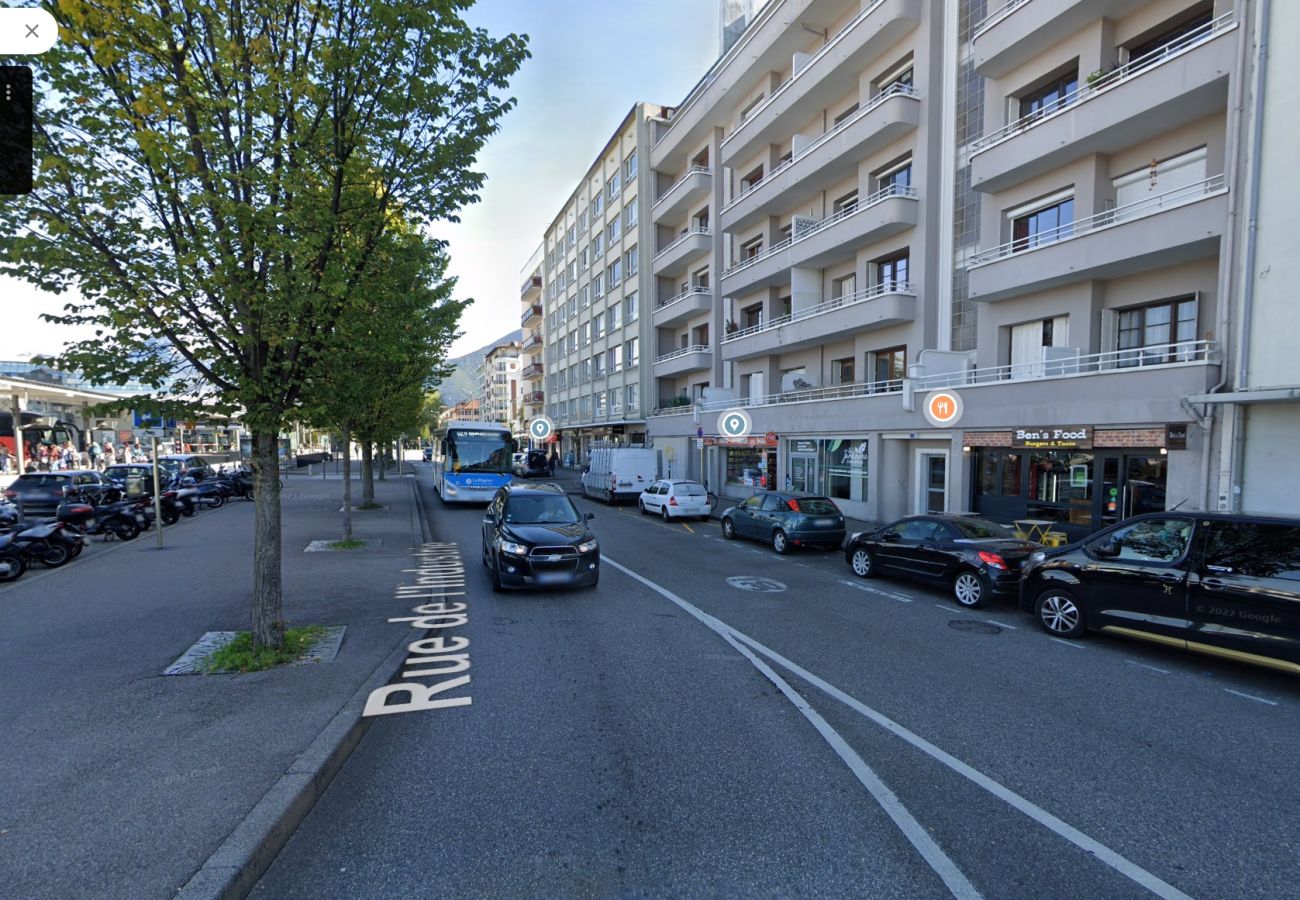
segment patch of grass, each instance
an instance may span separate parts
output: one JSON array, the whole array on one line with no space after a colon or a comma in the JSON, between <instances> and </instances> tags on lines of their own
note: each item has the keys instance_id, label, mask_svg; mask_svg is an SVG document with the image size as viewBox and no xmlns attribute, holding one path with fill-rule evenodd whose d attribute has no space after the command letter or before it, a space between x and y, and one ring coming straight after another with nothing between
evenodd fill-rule
<instances>
[{"instance_id":1,"label":"patch of grass","mask_svg":"<svg viewBox=\"0 0 1300 900\"><path fill-rule=\"evenodd\" d=\"M307 653L316 642L324 636L326 628L314 625L286 629L284 647L279 650L264 648L253 651L251 632L239 632L232 642L212 653L204 663L205 671L210 673L220 671L244 673L263 670L295 661Z\"/></svg>"},{"instance_id":2,"label":"patch of grass","mask_svg":"<svg viewBox=\"0 0 1300 900\"><path fill-rule=\"evenodd\" d=\"M366 541L357 539L352 538L333 542L328 546L334 550L348 550L360 548L365 546Z\"/></svg>"}]
</instances>

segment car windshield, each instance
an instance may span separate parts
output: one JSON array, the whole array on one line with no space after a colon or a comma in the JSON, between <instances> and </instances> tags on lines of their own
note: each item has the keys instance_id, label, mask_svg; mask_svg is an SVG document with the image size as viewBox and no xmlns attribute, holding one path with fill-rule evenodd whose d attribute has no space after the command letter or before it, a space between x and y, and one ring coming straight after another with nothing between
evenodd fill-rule
<instances>
[{"instance_id":1,"label":"car windshield","mask_svg":"<svg viewBox=\"0 0 1300 900\"><path fill-rule=\"evenodd\" d=\"M964 539L1009 539L1015 536L1007 527L990 521L981 519L960 519L949 522Z\"/></svg>"},{"instance_id":2,"label":"car windshield","mask_svg":"<svg viewBox=\"0 0 1300 900\"><path fill-rule=\"evenodd\" d=\"M536 495L513 497L506 503L505 518L506 523L521 525L532 524L572 524L580 521L577 512L567 497Z\"/></svg>"},{"instance_id":3,"label":"car windshield","mask_svg":"<svg viewBox=\"0 0 1300 900\"><path fill-rule=\"evenodd\" d=\"M678 496L703 496L707 493L702 485L693 482L687 483L680 483L675 486L675 494Z\"/></svg>"},{"instance_id":4,"label":"car windshield","mask_svg":"<svg viewBox=\"0 0 1300 900\"><path fill-rule=\"evenodd\" d=\"M801 498L796 501L799 511L806 514L813 515L835 515L839 513L838 509L829 499L817 497L818 498Z\"/></svg>"}]
</instances>

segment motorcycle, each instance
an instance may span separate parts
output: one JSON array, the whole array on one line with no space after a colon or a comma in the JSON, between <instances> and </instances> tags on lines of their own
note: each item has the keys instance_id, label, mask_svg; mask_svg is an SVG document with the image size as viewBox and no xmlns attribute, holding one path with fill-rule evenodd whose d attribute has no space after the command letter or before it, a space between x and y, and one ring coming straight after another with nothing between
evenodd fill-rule
<instances>
[{"instance_id":1,"label":"motorcycle","mask_svg":"<svg viewBox=\"0 0 1300 900\"><path fill-rule=\"evenodd\" d=\"M22 518L21 513L17 505L9 501L0 500L0 530L8 530L14 528Z\"/></svg>"},{"instance_id":2,"label":"motorcycle","mask_svg":"<svg viewBox=\"0 0 1300 900\"><path fill-rule=\"evenodd\" d=\"M222 472L208 480L229 491L226 497L235 496L245 499L253 499L253 480L251 472L241 468L230 471Z\"/></svg>"},{"instance_id":3,"label":"motorcycle","mask_svg":"<svg viewBox=\"0 0 1300 900\"><path fill-rule=\"evenodd\" d=\"M63 501L56 510L56 520L77 529L82 535L112 535L123 541L133 540L149 525L149 517L144 511L145 499L134 499L112 503L101 504L97 507L87 503L76 501Z\"/></svg>"},{"instance_id":4,"label":"motorcycle","mask_svg":"<svg viewBox=\"0 0 1300 900\"><path fill-rule=\"evenodd\" d=\"M62 566L81 552L85 543L85 538L74 530L69 532L64 522L52 521L0 536L0 556L6 559L13 569L13 558L18 558L22 563L17 574L4 577L9 580L22 574L32 561L37 561L49 568Z\"/></svg>"},{"instance_id":5,"label":"motorcycle","mask_svg":"<svg viewBox=\"0 0 1300 900\"><path fill-rule=\"evenodd\" d=\"M181 481L182 486L181 493L184 494L185 490L193 490L193 502L198 505L207 505L214 509L222 507L225 503L228 495L221 485L211 480L197 481L189 477L184 477Z\"/></svg>"}]
</instances>

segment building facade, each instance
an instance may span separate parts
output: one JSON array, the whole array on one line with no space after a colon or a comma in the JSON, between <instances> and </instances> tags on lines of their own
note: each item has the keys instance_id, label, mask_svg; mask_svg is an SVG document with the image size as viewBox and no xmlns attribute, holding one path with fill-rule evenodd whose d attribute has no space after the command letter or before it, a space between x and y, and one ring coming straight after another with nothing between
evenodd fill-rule
<instances>
[{"instance_id":1,"label":"building facade","mask_svg":"<svg viewBox=\"0 0 1300 900\"><path fill-rule=\"evenodd\" d=\"M523 335L520 350L520 416L524 424L523 432L527 432L527 423L545 412L544 378L545 374L543 312L542 300L543 292L543 280L542 267L543 249L539 246L521 272L520 300L522 305L521 324Z\"/></svg>"},{"instance_id":2,"label":"building facade","mask_svg":"<svg viewBox=\"0 0 1300 900\"><path fill-rule=\"evenodd\" d=\"M545 232L542 257L545 412L555 422L562 457L576 464L586 459L593 441L641 442L645 440L645 400L650 388L650 373L641 356L651 333L648 315L643 315L644 298L653 290L649 268L642 264L649 219L644 197L649 193L650 177L642 163L649 146L650 121L662 117L663 107L639 102L624 118ZM524 311L535 316L535 305Z\"/></svg>"},{"instance_id":3,"label":"building facade","mask_svg":"<svg viewBox=\"0 0 1300 900\"><path fill-rule=\"evenodd\" d=\"M1229 299L1240 265L1239 222L1251 141L1242 113L1257 46L1255 4L1237 0L1019 0L1000 5L971 0L771 0L686 99L656 122L648 168L651 179L654 408L647 427L667 463L736 497L763 483L829 495L853 515L877 521L912 512L973 509L999 519L1040 518L1076 535L1145 509L1216 506L1211 476L1225 428L1201 399L1223 388L1236 314ZM1293 385L1298 381L1282 356L1252 355L1260 384ZM926 403L940 391L956 392L961 417L937 428L925 415ZM719 437L718 415L737 405L750 413L754 431L743 439ZM1277 406L1256 418L1266 434L1294 420ZM1274 209L1282 235L1291 210Z\"/></svg>"},{"instance_id":4,"label":"building facade","mask_svg":"<svg viewBox=\"0 0 1300 900\"><path fill-rule=\"evenodd\" d=\"M520 344L514 341L492 347L486 352L480 370L480 420L505 424L522 431L520 384L521 367Z\"/></svg>"}]
</instances>

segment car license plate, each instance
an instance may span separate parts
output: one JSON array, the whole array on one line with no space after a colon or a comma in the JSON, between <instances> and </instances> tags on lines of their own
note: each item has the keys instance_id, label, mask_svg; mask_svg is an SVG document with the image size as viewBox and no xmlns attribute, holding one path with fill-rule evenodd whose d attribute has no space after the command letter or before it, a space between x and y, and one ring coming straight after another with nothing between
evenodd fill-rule
<instances>
[{"instance_id":1,"label":"car license plate","mask_svg":"<svg viewBox=\"0 0 1300 900\"><path fill-rule=\"evenodd\" d=\"M835 520L828 518L822 518L820 519L815 519L813 522L814 525L820 527L827 527L835 525Z\"/></svg>"},{"instance_id":2,"label":"car license plate","mask_svg":"<svg viewBox=\"0 0 1300 900\"><path fill-rule=\"evenodd\" d=\"M537 583L544 584L560 583L568 580L568 573L558 572L548 572L546 573L539 573L536 577Z\"/></svg>"}]
</instances>

